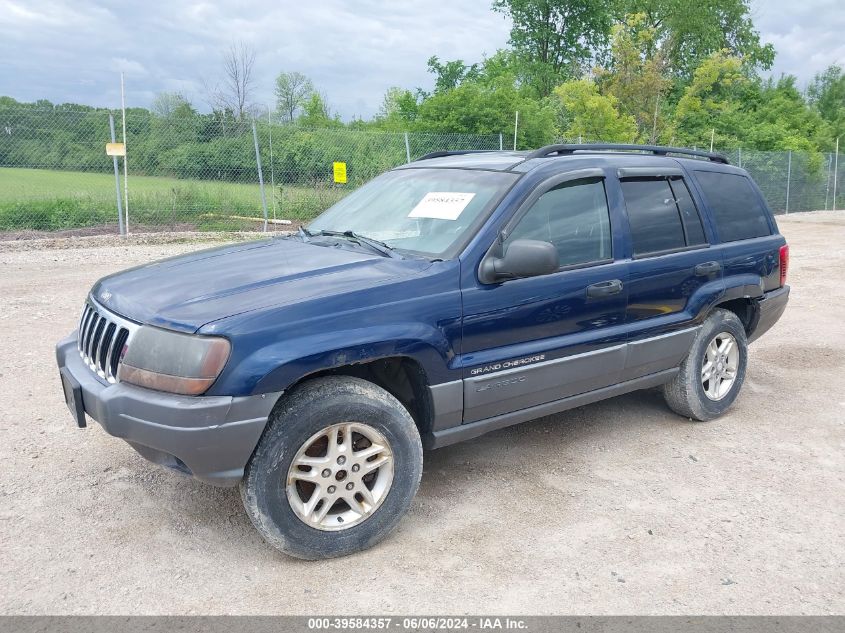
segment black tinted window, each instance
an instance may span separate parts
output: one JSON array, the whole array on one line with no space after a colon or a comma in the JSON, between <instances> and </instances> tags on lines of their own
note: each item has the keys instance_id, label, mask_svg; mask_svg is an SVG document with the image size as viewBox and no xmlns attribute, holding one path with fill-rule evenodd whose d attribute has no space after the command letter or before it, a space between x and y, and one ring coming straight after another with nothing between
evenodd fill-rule
<instances>
[{"instance_id":1,"label":"black tinted window","mask_svg":"<svg viewBox=\"0 0 845 633\"><path fill-rule=\"evenodd\" d=\"M720 239L727 242L763 236L771 234L766 211L759 197L748 179L744 176L717 172L697 171L696 176L713 215Z\"/></svg>"},{"instance_id":2,"label":"black tinted window","mask_svg":"<svg viewBox=\"0 0 845 633\"><path fill-rule=\"evenodd\" d=\"M639 255L682 248L686 246L684 232L674 194L667 179L643 179L641 180L623 180L622 187L632 236L634 255Z\"/></svg>"},{"instance_id":3,"label":"black tinted window","mask_svg":"<svg viewBox=\"0 0 845 633\"><path fill-rule=\"evenodd\" d=\"M685 183L682 179L672 179L670 183L682 220L688 246L704 244L706 240L701 220L693 200Z\"/></svg>"},{"instance_id":4,"label":"black tinted window","mask_svg":"<svg viewBox=\"0 0 845 633\"><path fill-rule=\"evenodd\" d=\"M606 196L602 180L582 180L563 184L543 194L534 204L509 234L505 246L517 239L530 239L546 241L554 244L558 252L560 267L603 260L611 258L611 234Z\"/></svg>"}]
</instances>

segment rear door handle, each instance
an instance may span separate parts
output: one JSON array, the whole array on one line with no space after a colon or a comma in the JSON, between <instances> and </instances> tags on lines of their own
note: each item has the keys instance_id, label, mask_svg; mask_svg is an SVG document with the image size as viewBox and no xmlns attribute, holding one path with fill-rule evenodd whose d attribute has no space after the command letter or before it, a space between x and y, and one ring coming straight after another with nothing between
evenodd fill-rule
<instances>
[{"instance_id":1,"label":"rear door handle","mask_svg":"<svg viewBox=\"0 0 845 633\"><path fill-rule=\"evenodd\" d=\"M700 276L708 276L717 273L721 270L721 266L718 262L714 261L709 261L696 265L694 269L695 275Z\"/></svg>"},{"instance_id":2,"label":"rear door handle","mask_svg":"<svg viewBox=\"0 0 845 633\"><path fill-rule=\"evenodd\" d=\"M605 297L617 294L621 292L623 288L622 280L614 279L596 283L586 287L586 293L588 298L598 298Z\"/></svg>"}]
</instances>

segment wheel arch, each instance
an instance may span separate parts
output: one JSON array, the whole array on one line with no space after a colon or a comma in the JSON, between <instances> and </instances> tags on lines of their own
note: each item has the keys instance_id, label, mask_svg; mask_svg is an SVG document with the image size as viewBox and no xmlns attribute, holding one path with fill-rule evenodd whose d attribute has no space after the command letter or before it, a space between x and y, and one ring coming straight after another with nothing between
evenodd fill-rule
<instances>
[{"instance_id":1,"label":"wheel arch","mask_svg":"<svg viewBox=\"0 0 845 633\"><path fill-rule=\"evenodd\" d=\"M410 413L416 424L421 436L431 430L434 414L434 409L428 376L422 364L417 360L409 356L386 356L365 361L316 370L301 376L285 390L290 391L310 381L327 376L346 376L359 378L377 385L395 397Z\"/></svg>"},{"instance_id":2,"label":"wheel arch","mask_svg":"<svg viewBox=\"0 0 845 633\"><path fill-rule=\"evenodd\" d=\"M710 311L717 309L723 309L734 313L742 323L746 336L750 338L756 327L759 320L759 305L757 299L752 297L736 297L729 299L723 300L713 305Z\"/></svg>"},{"instance_id":3,"label":"wheel arch","mask_svg":"<svg viewBox=\"0 0 845 633\"><path fill-rule=\"evenodd\" d=\"M742 323L747 337L750 337L757 325L760 316L759 301L764 295L763 280L759 275L742 275L726 279L726 287L720 297L703 313L702 318L706 318L714 309L723 309L734 313Z\"/></svg>"}]
</instances>

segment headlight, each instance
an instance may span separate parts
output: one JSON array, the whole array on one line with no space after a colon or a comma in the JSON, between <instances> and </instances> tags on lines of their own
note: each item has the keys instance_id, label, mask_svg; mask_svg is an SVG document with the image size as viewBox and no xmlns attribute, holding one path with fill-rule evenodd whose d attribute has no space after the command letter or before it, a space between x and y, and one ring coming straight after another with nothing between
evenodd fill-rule
<instances>
[{"instance_id":1,"label":"headlight","mask_svg":"<svg viewBox=\"0 0 845 633\"><path fill-rule=\"evenodd\" d=\"M120 381L151 389L186 395L198 395L204 393L214 382L222 370L229 356L231 346L226 338L182 334L149 326L142 326L135 334L118 370L118 377Z\"/></svg>"}]
</instances>

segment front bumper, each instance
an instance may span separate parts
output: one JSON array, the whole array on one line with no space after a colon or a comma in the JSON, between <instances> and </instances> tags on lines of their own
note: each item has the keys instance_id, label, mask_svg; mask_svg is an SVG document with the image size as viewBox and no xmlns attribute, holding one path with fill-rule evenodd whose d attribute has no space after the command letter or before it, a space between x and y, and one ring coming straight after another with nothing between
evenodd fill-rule
<instances>
[{"instance_id":1,"label":"front bumper","mask_svg":"<svg viewBox=\"0 0 845 633\"><path fill-rule=\"evenodd\" d=\"M148 460L184 472L213 485L234 487L243 476L245 467L265 427L270 413L281 392L242 397L220 396L182 396L155 391L121 383L105 384L86 365L78 353L76 332L57 344L56 353L59 369L65 368L80 385L84 412L99 423L107 433L125 440Z\"/></svg>"}]
</instances>

